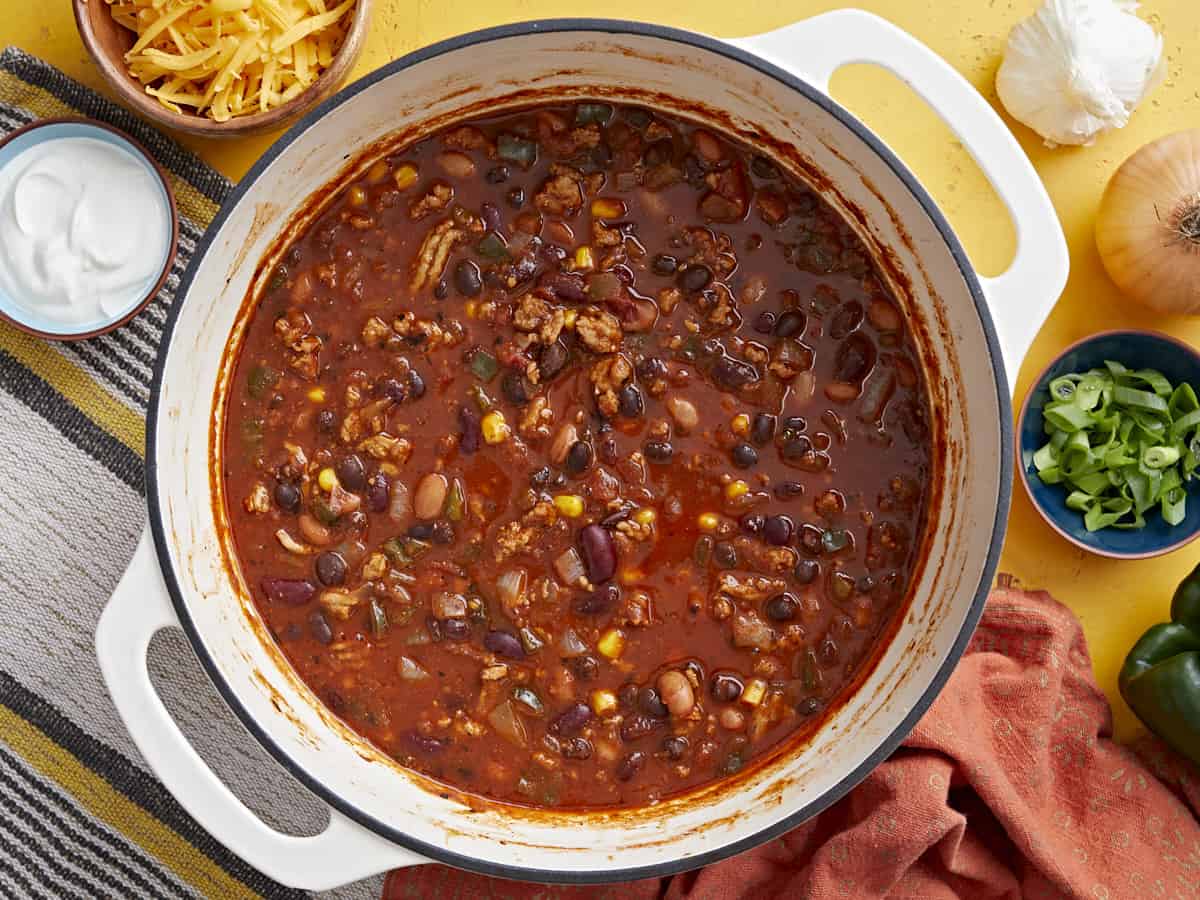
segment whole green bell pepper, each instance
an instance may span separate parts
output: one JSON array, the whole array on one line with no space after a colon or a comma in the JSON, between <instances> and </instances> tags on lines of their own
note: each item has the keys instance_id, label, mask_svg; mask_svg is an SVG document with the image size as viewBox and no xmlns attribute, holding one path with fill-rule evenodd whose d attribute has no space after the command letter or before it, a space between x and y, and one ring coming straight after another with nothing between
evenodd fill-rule
<instances>
[{"instance_id":1,"label":"whole green bell pepper","mask_svg":"<svg viewBox=\"0 0 1200 900\"><path fill-rule=\"evenodd\" d=\"M1171 622L1153 625L1129 651L1119 676L1119 692L1144 724L1176 751L1200 765L1200 564L1176 589L1171 606Z\"/></svg>"}]
</instances>

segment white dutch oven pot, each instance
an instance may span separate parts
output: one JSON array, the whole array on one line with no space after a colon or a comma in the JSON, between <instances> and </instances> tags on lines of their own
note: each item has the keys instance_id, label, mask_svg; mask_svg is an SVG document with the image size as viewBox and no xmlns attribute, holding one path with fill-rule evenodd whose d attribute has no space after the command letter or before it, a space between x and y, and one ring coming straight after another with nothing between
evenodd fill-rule
<instances>
[{"instance_id":1,"label":"white dutch oven pot","mask_svg":"<svg viewBox=\"0 0 1200 900\"><path fill-rule=\"evenodd\" d=\"M1009 381L1066 280L1068 261L1063 234L1043 187L1013 137L983 99L952 68L899 29L860 11L826 14L762 36L729 43L650 25L573 19L514 25L460 37L411 54L345 89L293 128L259 161L226 202L193 259L168 323L157 366L148 425L147 480L150 526L98 625L97 647L106 683L143 756L179 801L217 839L265 873L289 885L320 890L393 867L435 860L485 873L541 881L600 882L668 874L721 859L778 835L836 801L897 747L944 683L972 633L990 585L1007 515L1013 462ZM266 639L238 576L225 569L210 489L210 431L224 348L260 259L294 213L360 149L395 131L434 122L487 99L491 110L546 95L564 97L599 94L702 117L761 144L790 147L784 158L824 175L826 196L861 223L863 236L895 272L921 344L942 442L924 564L900 629L863 685L809 742L729 785L636 812L573 814L523 810L444 798L350 733L319 705ZM828 79L839 66L855 61L881 64L911 85L949 123L1005 201L1017 227L1018 251L1011 268L997 279L978 278L943 217L910 172L875 136L827 96ZM213 682L243 723L279 762L333 809L328 829L313 837L282 836L261 823L208 769L169 716L149 681L144 657L154 632L182 626Z\"/></svg>"}]
</instances>

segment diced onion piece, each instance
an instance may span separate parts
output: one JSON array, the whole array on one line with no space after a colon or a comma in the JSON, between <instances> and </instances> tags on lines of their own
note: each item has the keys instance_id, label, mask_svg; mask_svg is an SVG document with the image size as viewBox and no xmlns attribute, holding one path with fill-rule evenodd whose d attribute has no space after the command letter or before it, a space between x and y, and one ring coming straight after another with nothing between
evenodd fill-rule
<instances>
[{"instance_id":1,"label":"diced onion piece","mask_svg":"<svg viewBox=\"0 0 1200 900\"><path fill-rule=\"evenodd\" d=\"M424 680L430 678L429 674L419 663L407 656L400 656L398 662L398 669L399 677L403 680L412 681Z\"/></svg>"},{"instance_id":2,"label":"diced onion piece","mask_svg":"<svg viewBox=\"0 0 1200 900\"><path fill-rule=\"evenodd\" d=\"M528 745L528 735L524 724L516 713L511 701L506 700L495 707L488 716L488 721L500 736L517 746L523 748Z\"/></svg>"},{"instance_id":3,"label":"diced onion piece","mask_svg":"<svg viewBox=\"0 0 1200 900\"><path fill-rule=\"evenodd\" d=\"M411 507L408 487L401 478L392 479L389 496L388 515L393 521L402 522L408 519L411 511Z\"/></svg>"},{"instance_id":4,"label":"diced onion piece","mask_svg":"<svg viewBox=\"0 0 1200 900\"><path fill-rule=\"evenodd\" d=\"M554 569L565 585L572 586L578 583L580 579L586 577L586 569L580 555L573 546L560 555L554 562Z\"/></svg>"},{"instance_id":5,"label":"diced onion piece","mask_svg":"<svg viewBox=\"0 0 1200 900\"><path fill-rule=\"evenodd\" d=\"M312 550L296 541L286 530L282 528L276 531L276 537L280 544L289 552L298 555L306 555L311 554Z\"/></svg>"},{"instance_id":6,"label":"diced onion piece","mask_svg":"<svg viewBox=\"0 0 1200 900\"><path fill-rule=\"evenodd\" d=\"M502 608L506 610L514 609L519 604L525 589L526 571L520 568L507 571L498 577L496 582L497 596Z\"/></svg>"},{"instance_id":7,"label":"diced onion piece","mask_svg":"<svg viewBox=\"0 0 1200 900\"><path fill-rule=\"evenodd\" d=\"M559 642L559 652L563 657L570 658L586 655L589 651L589 647L578 635L573 628L567 627L563 632Z\"/></svg>"}]
</instances>

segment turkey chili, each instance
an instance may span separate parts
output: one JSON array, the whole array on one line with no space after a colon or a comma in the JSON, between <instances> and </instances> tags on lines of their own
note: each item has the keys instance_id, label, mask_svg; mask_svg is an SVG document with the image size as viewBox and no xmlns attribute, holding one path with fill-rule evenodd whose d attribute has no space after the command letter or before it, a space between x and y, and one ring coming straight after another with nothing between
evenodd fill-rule
<instances>
[{"instance_id":1,"label":"turkey chili","mask_svg":"<svg viewBox=\"0 0 1200 900\"><path fill-rule=\"evenodd\" d=\"M262 616L295 669L329 708L398 761L457 788L512 802L561 807L636 806L730 775L780 742L814 725L874 654L905 596L923 523L931 455L926 394L903 318L859 239L830 207L768 159L699 126L640 108L582 103L540 107L444 130L375 163L285 253L253 311L233 377L224 436L223 476L236 555Z\"/></svg>"}]
</instances>

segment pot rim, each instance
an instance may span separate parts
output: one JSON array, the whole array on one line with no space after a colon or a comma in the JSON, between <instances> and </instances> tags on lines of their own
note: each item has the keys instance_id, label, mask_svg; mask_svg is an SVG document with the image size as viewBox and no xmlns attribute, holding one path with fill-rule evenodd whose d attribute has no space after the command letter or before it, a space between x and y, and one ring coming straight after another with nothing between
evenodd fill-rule
<instances>
[{"instance_id":1,"label":"pot rim","mask_svg":"<svg viewBox=\"0 0 1200 900\"><path fill-rule=\"evenodd\" d=\"M979 280L959 240L934 201L907 166L868 127L828 95L796 75L720 39L677 28L627 20L584 17L531 20L473 31L437 42L403 56L344 87L303 116L269 147L228 195L193 253L164 325L148 402L145 475L150 528L163 579L181 626L208 677L237 718L277 763L324 803L375 834L431 860L479 874L517 880L567 884L599 884L667 876L701 867L746 851L795 828L841 799L899 747L938 695L963 654L983 612L1002 547L1011 499L1015 441L1012 428L1000 427L1000 474L995 516L985 564L964 622L945 660L912 708L869 757L823 794L774 823L723 846L697 854L642 866L563 870L503 864L468 856L422 841L365 812L329 788L295 760L255 720L221 674L191 616L173 566L157 483L157 435L162 385L176 323L196 273L229 215L277 157L329 112L379 82L426 60L481 44L540 33L590 32L655 38L715 54L748 67L805 97L846 127L891 169L924 211L944 241L970 293L983 330L993 373L1001 421L1012 421L1012 409L998 336Z\"/></svg>"}]
</instances>

